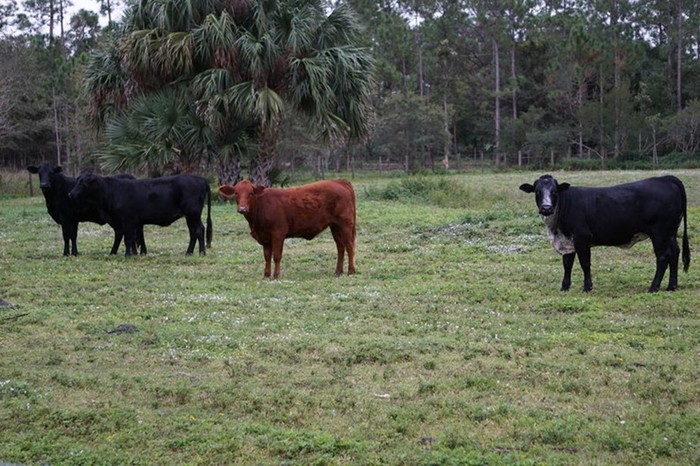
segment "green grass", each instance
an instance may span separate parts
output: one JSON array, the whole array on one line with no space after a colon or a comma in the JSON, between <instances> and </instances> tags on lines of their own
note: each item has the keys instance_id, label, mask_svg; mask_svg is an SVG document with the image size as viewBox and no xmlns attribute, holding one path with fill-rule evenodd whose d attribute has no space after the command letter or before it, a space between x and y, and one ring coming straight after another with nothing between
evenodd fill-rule
<instances>
[{"instance_id":1,"label":"green grass","mask_svg":"<svg viewBox=\"0 0 700 466\"><path fill-rule=\"evenodd\" d=\"M215 240L206 257L186 257L187 233L183 220L167 228L146 227L148 257L108 257L112 236L110 228L81 223L78 257L63 258L60 228L50 220L41 197L0 200L0 298L19 306L0 309L0 461L28 464L274 464L365 465L369 464L440 465L495 464L698 464L700 460L700 386L697 382L700 347L700 259L696 256L688 274L680 274L678 292L645 293L654 272L654 258L648 241L629 250L598 248L593 250L593 292L583 294L581 270L575 265L572 291L561 294L562 260L548 244L532 198L516 188L537 178L533 172L355 180L358 211L358 275L334 277L335 247L329 231L312 241L286 241L280 281L263 280L262 248L249 236L247 224L231 205L213 205ZM580 185L607 185L646 177L650 172L556 172L558 179ZM691 247L700 242L700 171L675 171L688 188ZM106 333L124 322L136 326L136 333Z\"/></svg>"}]
</instances>

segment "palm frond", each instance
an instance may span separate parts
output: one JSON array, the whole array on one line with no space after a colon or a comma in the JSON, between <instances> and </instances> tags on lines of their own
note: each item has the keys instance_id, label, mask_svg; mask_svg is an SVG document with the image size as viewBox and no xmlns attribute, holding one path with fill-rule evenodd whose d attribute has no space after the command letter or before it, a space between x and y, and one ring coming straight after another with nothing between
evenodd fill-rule
<instances>
[{"instance_id":1,"label":"palm frond","mask_svg":"<svg viewBox=\"0 0 700 466\"><path fill-rule=\"evenodd\" d=\"M196 75L192 81L192 88L194 95L201 99L205 99L205 100L223 92L234 84L228 70L220 68L212 68L204 71Z\"/></svg>"},{"instance_id":2,"label":"palm frond","mask_svg":"<svg viewBox=\"0 0 700 466\"><path fill-rule=\"evenodd\" d=\"M318 35L316 45L317 49L323 49L335 46L351 44L357 42L360 32L359 24L356 19L349 5L341 3L321 22L317 24Z\"/></svg>"},{"instance_id":3,"label":"palm frond","mask_svg":"<svg viewBox=\"0 0 700 466\"><path fill-rule=\"evenodd\" d=\"M194 36L189 32L175 32L169 34L163 38L153 59L152 64L166 79L173 79L183 75L189 75L194 70Z\"/></svg>"},{"instance_id":4,"label":"palm frond","mask_svg":"<svg viewBox=\"0 0 700 466\"><path fill-rule=\"evenodd\" d=\"M127 78L121 66L121 61L116 49L113 47L107 50L92 54L88 59L85 69L84 92L91 97L91 118L98 127L104 125L106 119L114 110L122 107L126 101L124 96L126 88Z\"/></svg>"},{"instance_id":5,"label":"palm frond","mask_svg":"<svg viewBox=\"0 0 700 466\"><path fill-rule=\"evenodd\" d=\"M252 81L246 81L232 86L223 93L222 96L227 107L232 109L235 114L246 115L252 115L255 113L256 105L256 93Z\"/></svg>"},{"instance_id":6,"label":"palm frond","mask_svg":"<svg viewBox=\"0 0 700 466\"><path fill-rule=\"evenodd\" d=\"M267 87L258 91L256 98L254 113L256 120L260 122L263 127L277 124L282 114L284 107L284 100L273 90Z\"/></svg>"}]
</instances>

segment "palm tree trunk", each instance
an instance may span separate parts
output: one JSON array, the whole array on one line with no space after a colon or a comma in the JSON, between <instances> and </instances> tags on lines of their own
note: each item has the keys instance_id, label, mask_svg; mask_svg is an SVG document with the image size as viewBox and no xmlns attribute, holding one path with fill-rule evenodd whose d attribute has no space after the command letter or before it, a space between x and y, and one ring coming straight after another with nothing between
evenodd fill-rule
<instances>
[{"instance_id":1,"label":"palm tree trunk","mask_svg":"<svg viewBox=\"0 0 700 466\"><path fill-rule=\"evenodd\" d=\"M276 121L265 124L261 122L258 128L258 135L259 151L251 162L249 173L250 180L255 184L260 184L267 187L271 186L270 173L276 158L278 137L280 124Z\"/></svg>"},{"instance_id":2,"label":"palm tree trunk","mask_svg":"<svg viewBox=\"0 0 700 466\"><path fill-rule=\"evenodd\" d=\"M240 159L236 158L232 159L221 160L218 165L217 176L218 185L228 185L232 186L239 182L242 178L242 167Z\"/></svg>"},{"instance_id":3,"label":"palm tree trunk","mask_svg":"<svg viewBox=\"0 0 700 466\"><path fill-rule=\"evenodd\" d=\"M249 176L250 180L253 184L259 184L268 187L271 185L269 174L273 166L273 159L265 156L265 155L261 153L252 160Z\"/></svg>"}]
</instances>

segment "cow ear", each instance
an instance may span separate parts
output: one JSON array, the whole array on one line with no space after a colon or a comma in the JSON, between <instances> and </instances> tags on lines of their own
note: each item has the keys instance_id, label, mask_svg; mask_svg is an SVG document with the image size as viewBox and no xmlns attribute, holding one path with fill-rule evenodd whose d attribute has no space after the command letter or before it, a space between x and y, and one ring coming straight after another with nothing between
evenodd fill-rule
<instances>
[{"instance_id":1,"label":"cow ear","mask_svg":"<svg viewBox=\"0 0 700 466\"><path fill-rule=\"evenodd\" d=\"M253 191L254 194L258 195L260 194L266 189L265 186L261 185L255 185Z\"/></svg>"},{"instance_id":2,"label":"cow ear","mask_svg":"<svg viewBox=\"0 0 700 466\"><path fill-rule=\"evenodd\" d=\"M62 167L60 166L56 166L53 171L55 172L53 173L58 173L62 172Z\"/></svg>"},{"instance_id":3,"label":"cow ear","mask_svg":"<svg viewBox=\"0 0 700 466\"><path fill-rule=\"evenodd\" d=\"M30 173L34 174L38 173L38 167L34 166L28 166L27 169Z\"/></svg>"},{"instance_id":4,"label":"cow ear","mask_svg":"<svg viewBox=\"0 0 700 466\"><path fill-rule=\"evenodd\" d=\"M570 184L568 183L562 183L558 185L558 191L560 192L568 190L570 188Z\"/></svg>"},{"instance_id":5,"label":"cow ear","mask_svg":"<svg viewBox=\"0 0 700 466\"><path fill-rule=\"evenodd\" d=\"M235 198L235 192L233 187L229 185L221 185L218 189L220 199L224 201L229 201Z\"/></svg>"},{"instance_id":6,"label":"cow ear","mask_svg":"<svg viewBox=\"0 0 700 466\"><path fill-rule=\"evenodd\" d=\"M530 184L526 183L525 183L521 185L520 185L519 189L527 193L533 193L535 190L534 186Z\"/></svg>"}]
</instances>

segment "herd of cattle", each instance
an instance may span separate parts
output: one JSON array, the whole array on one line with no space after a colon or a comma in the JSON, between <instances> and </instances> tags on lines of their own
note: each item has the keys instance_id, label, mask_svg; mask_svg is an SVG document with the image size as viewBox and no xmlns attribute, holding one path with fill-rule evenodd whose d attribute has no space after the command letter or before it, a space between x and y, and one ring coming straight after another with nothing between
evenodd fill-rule
<instances>
[{"instance_id":1,"label":"herd of cattle","mask_svg":"<svg viewBox=\"0 0 700 466\"><path fill-rule=\"evenodd\" d=\"M564 292L570 288L572 267L577 256L584 275L584 292L592 289L590 265L592 246L611 246L628 247L650 238L656 258L656 271L648 291L658 292L665 272L669 270L668 291L677 289L679 260L682 251L683 270L687 272L690 262L690 251L687 226L687 199L683 183L675 176L663 176L605 188L572 187L567 183L560 183L548 174L531 183L519 186L522 191L535 194L537 208L545 223L550 243L563 257L564 276L561 287ZM211 217L211 190L206 178L187 174L149 179L136 179L130 175L107 177L88 172L75 179L64 175L59 166L44 163L26 168L38 176L49 214L62 228L65 255L78 255L76 240L79 222L107 223L114 229L114 241L110 254L116 254L123 237L127 256L147 252L143 231L145 224L166 226L185 216L190 238L186 254L192 254L196 243L202 255L211 244L213 229ZM284 239L293 237L310 240L326 229L330 229L337 248L336 276L342 274L345 254L348 259L347 274L355 274L356 211L355 194L351 183L345 180L321 181L294 188L267 188L244 180L233 186L219 186L219 198L236 202L238 212L248 220L251 235L263 248L265 260L264 277L279 278ZM677 235L683 219L682 249L678 244ZM200 218L206 202L207 208L206 229Z\"/></svg>"}]
</instances>

